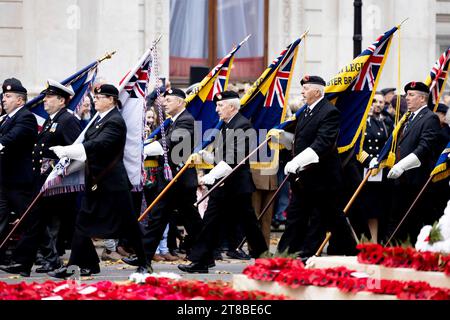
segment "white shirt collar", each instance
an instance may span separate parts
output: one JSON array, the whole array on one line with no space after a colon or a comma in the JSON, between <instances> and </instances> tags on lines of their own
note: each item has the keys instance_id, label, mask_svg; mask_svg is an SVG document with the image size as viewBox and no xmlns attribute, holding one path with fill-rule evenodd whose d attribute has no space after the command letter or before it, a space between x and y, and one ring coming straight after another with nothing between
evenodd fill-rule
<instances>
[{"instance_id":1,"label":"white shirt collar","mask_svg":"<svg viewBox=\"0 0 450 320\"><path fill-rule=\"evenodd\" d=\"M320 98L310 106L307 107L312 111L315 106L322 100L323 100L324 97L322 97Z\"/></svg>"},{"instance_id":2,"label":"white shirt collar","mask_svg":"<svg viewBox=\"0 0 450 320\"><path fill-rule=\"evenodd\" d=\"M102 119L109 113L117 107L114 107L104 112L100 113L99 114L100 120Z\"/></svg>"},{"instance_id":3,"label":"white shirt collar","mask_svg":"<svg viewBox=\"0 0 450 320\"><path fill-rule=\"evenodd\" d=\"M233 118L237 115L239 111L234 115L232 115L234 116L230 118L226 123L230 123Z\"/></svg>"},{"instance_id":4,"label":"white shirt collar","mask_svg":"<svg viewBox=\"0 0 450 320\"><path fill-rule=\"evenodd\" d=\"M423 106L414 112L411 113L410 118L411 120L414 119L415 116L420 113L423 109L428 107L429 106L425 105Z\"/></svg>"},{"instance_id":5,"label":"white shirt collar","mask_svg":"<svg viewBox=\"0 0 450 320\"><path fill-rule=\"evenodd\" d=\"M177 119L185 110L184 108L183 110L174 116L172 118L172 123L174 123Z\"/></svg>"},{"instance_id":6,"label":"white shirt collar","mask_svg":"<svg viewBox=\"0 0 450 320\"><path fill-rule=\"evenodd\" d=\"M20 110L25 106L20 106L22 107L19 107L13 111L9 114L8 113L9 118L11 118Z\"/></svg>"}]
</instances>

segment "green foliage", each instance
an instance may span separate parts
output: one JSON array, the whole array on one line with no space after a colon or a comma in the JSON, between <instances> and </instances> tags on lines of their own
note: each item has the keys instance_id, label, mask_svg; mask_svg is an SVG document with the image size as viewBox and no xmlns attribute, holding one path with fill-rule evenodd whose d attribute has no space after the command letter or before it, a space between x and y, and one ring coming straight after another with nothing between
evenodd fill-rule
<instances>
[{"instance_id":1,"label":"green foliage","mask_svg":"<svg viewBox=\"0 0 450 320\"><path fill-rule=\"evenodd\" d=\"M263 258L291 258L295 259L299 257L299 253L298 252L289 254L288 251L289 249L284 250L286 251L281 252L277 251L274 253L272 253L269 251L264 252L260 257Z\"/></svg>"},{"instance_id":2,"label":"green foliage","mask_svg":"<svg viewBox=\"0 0 450 320\"><path fill-rule=\"evenodd\" d=\"M438 221L436 221L433 225L429 235L429 244L431 245L435 243L443 240L443 236L442 236L440 228L438 225Z\"/></svg>"}]
</instances>

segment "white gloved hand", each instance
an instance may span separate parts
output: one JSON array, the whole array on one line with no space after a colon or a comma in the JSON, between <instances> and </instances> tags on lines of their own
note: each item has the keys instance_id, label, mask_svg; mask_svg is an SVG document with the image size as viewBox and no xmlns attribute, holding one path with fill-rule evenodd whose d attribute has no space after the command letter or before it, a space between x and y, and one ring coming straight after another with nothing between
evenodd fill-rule
<instances>
[{"instance_id":1,"label":"white gloved hand","mask_svg":"<svg viewBox=\"0 0 450 320\"><path fill-rule=\"evenodd\" d=\"M304 169L304 167L312 163L317 163L319 162L319 158L318 156L313 149L308 147L303 151L286 164L284 171L285 175L287 175L291 173L296 174L300 169L300 171Z\"/></svg>"},{"instance_id":2,"label":"white gloved hand","mask_svg":"<svg viewBox=\"0 0 450 320\"><path fill-rule=\"evenodd\" d=\"M3 146L0 142L0 151L1 151L6 147L4 146Z\"/></svg>"},{"instance_id":3,"label":"white gloved hand","mask_svg":"<svg viewBox=\"0 0 450 320\"><path fill-rule=\"evenodd\" d=\"M213 164L214 162L214 154L211 152L205 150L201 150L200 152L199 150L199 155L202 157L203 161L209 164Z\"/></svg>"},{"instance_id":4,"label":"white gloved hand","mask_svg":"<svg viewBox=\"0 0 450 320\"><path fill-rule=\"evenodd\" d=\"M372 169L379 165L377 158L373 158L370 162L369 165L369 169Z\"/></svg>"},{"instance_id":5,"label":"white gloved hand","mask_svg":"<svg viewBox=\"0 0 450 320\"><path fill-rule=\"evenodd\" d=\"M292 148L294 140L294 134L280 129L272 129L268 132L267 136L270 136L273 143L278 143L282 145L288 150L292 150Z\"/></svg>"},{"instance_id":6,"label":"white gloved hand","mask_svg":"<svg viewBox=\"0 0 450 320\"><path fill-rule=\"evenodd\" d=\"M204 176L200 178L200 184L212 185L217 180L229 174L232 170L232 169L226 162L222 161L220 161L209 173Z\"/></svg>"},{"instance_id":7,"label":"white gloved hand","mask_svg":"<svg viewBox=\"0 0 450 320\"><path fill-rule=\"evenodd\" d=\"M83 170L85 167L85 162L77 161L72 161L69 166L65 169L64 174L66 176L67 176L75 172L77 172Z\"/></svg>"},{"instance_id":8,"label":"white gloved hand","mask_svg":"<svg viewBox=\"0 0 450 320\"><path fill-rule=\"evenodd\" d=\"M81 143L79 144L75 144L67 146L58 146L50 147L49 150L53 151L60 159L64 157L84 162L86 159L86 153L83 145Z\"/></svg>"},{"instance_id":9,"label":"white gloved hand","mask_svg":"<svg viewBox=\"0 0 450 320\"><path fill-rule=\"evenodd\" d=\"M387 176L388 179L396 179L400 177L404 172L405 171L415 168L420 167L421 163L417 156L413 153L410 153L410 154L401 160L396 164L392 167Z\"/></svg>"},{"instance_id":10,"label":"white gloved hand","mask_svg":"<svg viewBox=\"0 0 450 320\"><path fill-rule=\"evenodd\" d=\"M163 155L164 153L164 151L161 145L158 141L155 141L145 146L144 147L144 152L145 156L156 156Z\"/></svg>"}]
</instances>

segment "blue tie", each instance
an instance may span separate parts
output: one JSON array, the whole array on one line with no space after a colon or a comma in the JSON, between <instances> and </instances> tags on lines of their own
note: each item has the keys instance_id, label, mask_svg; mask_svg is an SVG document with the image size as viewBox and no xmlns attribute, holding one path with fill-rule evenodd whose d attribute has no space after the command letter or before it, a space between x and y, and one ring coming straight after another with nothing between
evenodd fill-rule
<instances>
[{"instance_id":1,"label":"blue tie","mask_svg":"<svg viewBox=\"0 0 450 320\"><path fill-rule=\"evenodd\" d=\"M2 123L1 127L2 126L3 126L8 123L11 119L12 118L8 116L10 115L6 116L6 117Z\"/></svg>"}]
</instances>

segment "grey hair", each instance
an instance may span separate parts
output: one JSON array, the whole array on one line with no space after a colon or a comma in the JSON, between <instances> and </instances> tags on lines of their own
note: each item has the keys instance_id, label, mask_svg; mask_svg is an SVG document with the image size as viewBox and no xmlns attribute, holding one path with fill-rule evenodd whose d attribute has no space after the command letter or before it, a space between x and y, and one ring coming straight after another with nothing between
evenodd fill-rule
<instances>
[{"instance_id":1,"label":"grey hair","mask_svg":"<svg viewBox=\"0 0 450 320\"><path fill-rule=\"evenodd\" d=\"M450 124L450 108L449 108L446 113L445 120L447 124Z\"/></svg>"},{"instance_id":2,"label":"grey hair","mask_svg":"<svg viewBox=\"0 0 450 320\"><path fill-rule=\"evenodd\" d=\"M323 98L325 91L325 87L321 85L313 83L309 83L309 84L311 88L319 90L320 93Z\"/></svg>"},{"instance_id":3,"label":"grey hair","mask_svg":"<svg viewBox=\"0 0 450 320\"><path fill-rule=\"evenodd\" d=\"M225 101L231 106L235 108L233 109L239 110L241 106L240 101L240 99L236 98L232 99L229 99Z\"/></svg>"}]
</instances>

